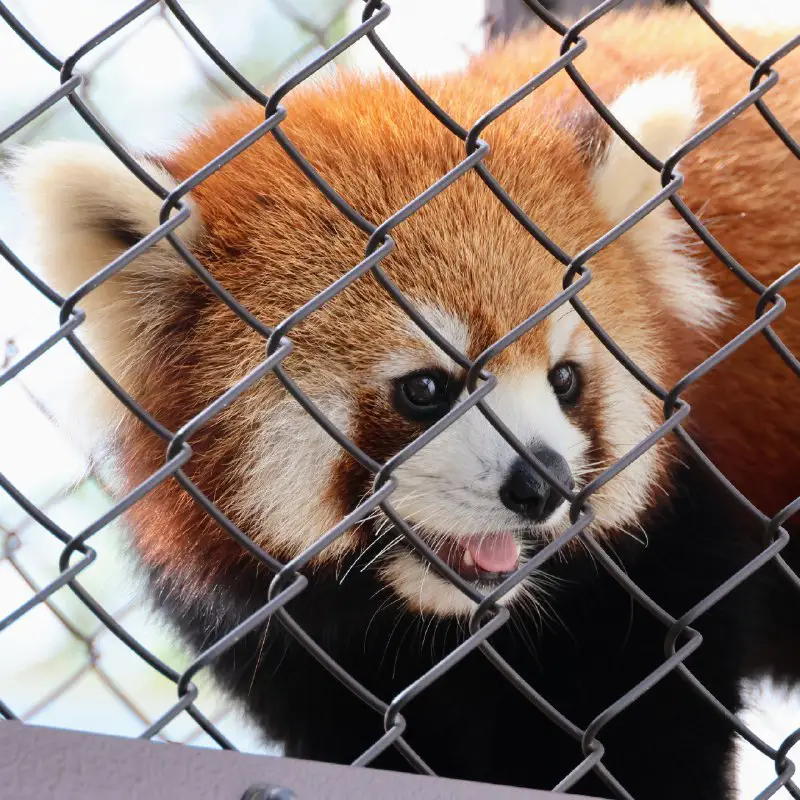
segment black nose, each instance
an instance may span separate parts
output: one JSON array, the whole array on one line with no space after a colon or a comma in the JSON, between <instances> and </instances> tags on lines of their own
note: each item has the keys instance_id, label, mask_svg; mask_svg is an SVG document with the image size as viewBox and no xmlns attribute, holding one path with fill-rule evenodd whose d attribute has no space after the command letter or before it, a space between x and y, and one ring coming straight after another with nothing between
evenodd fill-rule
<instances>
[{"instance_id":1,"label":"black nose","mask_svg":"<svg viewBox=\"0 0 800 800\"><path fill-rule=\"evenodd\" d=\"M545 480L522 458L517 458L510 470L500 490L501 501L510 510L534 521L543 521L553 513L563 500L557 491L553 490ZM534 456L568 489L572 489L574 484L568 464L560 455L547 448L540 448L533 451Z\"/></svg>"}]
</instances>

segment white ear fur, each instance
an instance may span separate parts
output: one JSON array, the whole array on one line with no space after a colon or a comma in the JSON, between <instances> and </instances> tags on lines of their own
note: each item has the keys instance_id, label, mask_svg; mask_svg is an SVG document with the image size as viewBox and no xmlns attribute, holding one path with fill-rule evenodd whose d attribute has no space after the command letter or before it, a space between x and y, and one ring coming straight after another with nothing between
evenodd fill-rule
<instances>
[{"instance_id":1,"label":"white ear fur","mask_svg":"<svg viewBox=\"0 0 800 800\"><path fill-rule=\"evenodd\" d=\"M103 145L72 142L52 142L16 151L8 176L29 216L35 264L45 281L65 297L130 247L133 240L147 235L159 225L159 212L163 201L143 183ZM135 394L137 377L140 370L134 338L147 335L147 323L169 307L175 285L189 279L189 269L167 241L162 241L142 253L113 277L79 300L78 307L86 312L86 319L75 332L89 347L91 352L122 386ZM80 388L82 405L91 407L92 423L114 424L122 407L94 376L87 377L88 383ZM167 190L176 186L174 179L154 162L142 159L138 163ZM197 237L202 225L194 208L191 217L175 231L188 245Z\"/></svg>"},{"instance_id":2,"label":"white ear fur","mask_svg":"<svg viewBox=\"0 0 800 800\"><path fill-rule=\"evenodd\" d=\"M638 248L649 264L653 278L662 286L665 300L674 314L692 327L713 328L724 315L728 307L688 254L684 242L687 229L681 220L669 215L666 201L633 226L626 235ZM659 74L630 85L610 106L612 113L631 134L654 155L663 162L695 132L701 111L694 75L687 70ZM612 224L617 224L657 194L661 190L660 175L628 147L616 134L612 134L606 153L594 171L592 184L596 199Z\"/></svg>"},{"instance_id":3,"label":"white ear fur","mask_svg":"<svg viewBox=\"0 0 800 800\"><path fill-rule=\"evenodd\" d=\"M12 183L30 212L36 235L36 243L46 278L60 292L71 292L131 245L126 236L145 236L157 227L162 200L148 188L109 150L101 145L76 142L50 142L37 147L24 149L16 153L10 175ZM167 242L160 242L125 268L122 274L139 274L167 267L175 252ZM169 191L176 186L174 179L163 169L148 159L139 159L139 165ZM199 220L195 211L179 229L181 238L191 242L199 230Z\"/></svg>"},{"instance_id":4,"label":"white ear fur","mask_svg":"<svg viewBox=\"0 0 800 800\"><path fill-rule=\"evenodd\" d=\"M658 158L663 161L692 135L701 111L693 74L688 71L678 71L654 76L630 85L610 106L610 110L623 126L646 148ZM622 220L656 194L661 188L659 174L636 154L614 133L603 160L593 175L594 190L599 203L614 224Z\"/></svg>"}]
</instances>

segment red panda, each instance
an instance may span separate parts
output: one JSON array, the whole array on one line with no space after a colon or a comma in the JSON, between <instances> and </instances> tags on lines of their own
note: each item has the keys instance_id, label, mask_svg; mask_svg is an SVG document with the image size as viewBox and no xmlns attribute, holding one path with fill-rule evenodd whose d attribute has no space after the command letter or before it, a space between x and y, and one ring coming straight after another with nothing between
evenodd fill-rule
<instances>
[{"instance_id":1,"label":"red panda","mask_svg":"<svg viewBox=\"0 0 800 800\"><path fill-rule=\"evenodd\" d=\"M431 769L445 775L541 788L558 785L584 758L577 734L663 662L664 629L577 546L550 560L501 599L515 614L490 640L507 662L570 721L559 728L474 652L405 707L407 740ZM368 238L326 200L268 133L198 185L188 199L193 214L177 232L213 277L263 324L274 327L361 261ZM295 559L369 496L374 475L337 445L270 373L194 432L184 474L243 532L276 559ZM265 359L265 339L220 302L163 240L82 298L87 342L114 377L166 430L177 431ZM369 272L291 329L292 350L281 366L331 421L375 462L384 464L467 397L464 370L417 328ZM466 637L464 622L475 602L429 567L385 518L376 515L331 542L308 565L309 586L286 607L322 648L386 703ZM457 350L472 360L560 292L565 268L527 233L474 173L469 171L391 232L396 245L381 264L429 324ZM394 471L393 507L448 565L485 595L570 524L569 506L473 407ZM569 305L563 305L486 365L497 381L485 402L566 489L578 491L632 449L663 421L662 405L609 353ZM579 296L618 345L659 384L668 388L751 322L758 297L703 250L666 203L589 260L592 277ZM559 73L483 131L492 151L484 162L511 196L565 252L576 255L659 191L659 176L595 119L567 76ZM381 223L464 159L465 147L393 79L344 74L323 86L302 87L287 95L282 130L322 176L365 218ZM592 535L619 558L630 576L674 616L682 615L750 558L754 547L734 536L738 517L699 467L682 467L674 441L664 438L591 495ZM677 12L609 16L591 27L577 67L631 133L661 160L746 94L751 73L697 17ZM103 147L51 142L20 156L14 179L41 226L41 260L54 287L70 293L157 225L161 201ZM681 160L681 196L719 241L761 282L768 285L798 262L798 164L753 107ZM133 546L151 578L155 596L194 648L206 647L266 602L272 576L171 479L129 509ZM761 337L754 338L689 390L690 429L723 472L767 514L774 514L798 494L797 379ZM325 672L279 625L251 633L213 663L217 675L288 755L352 763L382 735L382 720ZM671 673L598 730L608 774L594 771L574 787L594 794L622 785L635 798L728 797L730 730L679 677ZM558 37L535 32L488 51L463 74L428 81L425 88L453 117L469 125L557 58ZM737 710L746 589L711 611L703 645L687 663L726 707ZM166 157L142 157L140 164L169 191L263 122L263 108L244 103L227 109ZM115 415L114 438L126 488L137 486L164 464L164 442L129 415ZM799 57L780 61L781 82L765 96L770 109L795 137L800 131ZM773 327L791 351L800 352L799 300L796 282L781 290L788 308ZM787 39L735 32L745 47L763 58ZM403 758L391 747L370 763L403 769Z\"/></svg>"}]
</instances>

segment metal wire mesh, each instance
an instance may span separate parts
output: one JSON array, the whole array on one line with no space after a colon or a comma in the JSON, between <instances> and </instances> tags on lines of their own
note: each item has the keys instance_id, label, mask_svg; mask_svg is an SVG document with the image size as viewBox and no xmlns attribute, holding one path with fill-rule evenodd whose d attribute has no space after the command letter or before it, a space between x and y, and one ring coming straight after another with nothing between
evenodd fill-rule
<instances>
[{"instance_id":1,"label":"metal wire mesh","mask_svg":"<svg viewBox=\"0 0 800 800\"><path fill-rule=\"evenodd\" d=\"M122 663L108 628L65 601L63 592L40 603L47 615L26 615L27 626L12 639L5 635L0 650L10 653L20 641L39 635L53 641L53 649L40 655L47 666L46 676L38 678L37 692L15 685L13 708L18 719L25 722L62 725L79 704L99 706L104 710L84 718L83 727L104 732L132 734L152 724L173 686L142 661L132 668ZM53 451L60 479L47 482L35 503L42 512L82 525L80 518L86 510L113 506L114 491L98 472L82 441L64 447L62 425L50 403L51 397L37 385L17 380L12 383L28 407L38 412L31 422L45 432L39 442ZM132 24L122 29L82 74L76 91L126 147L131 140L125 127L116 128L97 109L105 106L94 76L144 30L163 24L171 33L170 45L184 52L207 92L194 103L205 110L243 97L237 87L218 72L163 3L156 3ZM40 538L44 532L28 514L11 513L0 522L0 580L13 601L26 586L32 597L49 582L50 563L41 563L55 555ZM336 32L345 26L351 0L326 7L323 19L308 19L300 4L276 3L274 11L294 26L294 48L278 48L280 57L249 65L260 86L276 86L292 67L309 60L336 40ZM134 584L117 585L112 594L102 580L98 586L109 615L159 652L164 650L164 639L140 602ZM5 128L0 145L0 164L8 143L25 146L52 135L51 129L72 131L69 126L69 109L62 103L47 106L47 101L33 113ZM115 531L102 542L100 563L120 580L126 571L122 543L114 540ZM155 738L161 741L214 744L194 723L172 725ZM22 343L14 337L14 324L5 327L0 369L5 383L21 354ZM217 726L234 717L230 706L222 707L210 685L204 691L204 705ZM240 747L257 752L264 748L239 725L231 725ZM174 665L186 660L168 644L164 659ZM18 685L20 673L32 665L24 661L5 678ZM16 444L6 441L3 448L9 457ZM31 306L29 313L34 316L40 308ZM3 621L2 630L6 631L11 619ZM13 404L21 419L20 403ZM18 31L21 20L10 27Z\"/></svg>"},{"instance_id":2,"label":"metal wire mesh","mask_svg":"<svg viewBox=\"0 0 800 800\"><path fill-rule=\"evenodd\" d=\"M43 61L59 74L60 87L0 133L0 143L37 122L67 101L99 139L162 201L161 225L99 272L94 281L65 299L47 285L1 241L0 252L10 267L59 309L59 328L28 353L7 352L0 388L63 339L127 409L166 443L166 459L159 470L74 536L52 520L45 505L33 503L0 474L0 485L29 518L44 528L60 546L58 578L40 587L17 558L18 531L3 530L3 556L31 589L31 598L0 621L1 632L43 604L59 614L52 597L67 586L100 624L90 633L71 631L86 645L91 668L145 725L141 738L158 738L179 715L188 714L221 748L235 748L214 719L199 710L196 675L247 634L272 619L281 624L309 653L352 691L354 703L363 703L384 718L385 734L353 763L366 766L387 748L397 748L418 771L430 769L405 740L404 707L473 650L480 650L496 669L519 688L533 707L581 744L585 759L556 787L566 791L593 770L618 797L630 796L603 764L602 729L666 675L675 671L748 742L775 763L776 779L759 797L769 797L784 786L793 797L800 797L788 751L800 738L800 727L775 749L756 736L704 689L684 663L701 641L693 623L770 561L800 590L800 580L779 555L789 539L782 525L800 509L800 496L771 519L733 488L681 426L689 410L681 395L696 381L751 338L763 335L793 373L800 378L800 363L769 326L787 307L779 292L800 275L799 265L768 287L761 284L721 246L681 199L677 163L749 106L755 106L785 146L800 158L800 146L766 106L765 97L778 81L776 64L800 44L796 36L763 61L752 56L695 0L687 2L735 56L753 69L750 91L662 164L625 130L582 77L578 57L591 39L592 25L619 5L621 0L606 0L572 26L565 25L536 0L525 3L540 21L562 37L561 58L467 128L451 117L411 76L380 38L379 31L392 9L380 0L365 2L362 23L331 44L327 39L328 23L301 19L314 44L328 44L326 51L292 74L268 96L238 71L211 42L177 0L143 0L63 60L54 55L0 2L0 16ZM491 359L567 302L626 369L664 404L664 424L570 499L571 527L486 597L441 560L392 505L396 469L475 405L510 445L541 474L542 469L484 401L495 385L490 366ZM179 673L126 630L124 609L105 609L81 583L81 574L98 556L91 539L162 482L176 480L223 529L273 574L268 603L205 650ZM201 182L263 136L272 136L322 194L369 239L362 262L273 329L265 325L216 282L177 235L191 211L183 198ZM73 335L86 318L79 306L86 295L162 239L170 243L197 277L246 324L263 338L266 354L262 364L177 431L167 430L128 395ZM478 605L469 622L469 637L412 685L392 698L377 698L306 634L285 607L309 585L304 570L316 555L379 507L412 547ZM260 548L230 521L181 471L193 454L187 443L192 435L269 373L274 376L301 407L374 477L372 494L302 554L285 564ZM292 350L292 329L324 304L369 272L420 330L466 371L467 398L387 463L376 463L322 413L281 365ZM473 360L457 350L428 323L380 265L395 246L391 231L469 171L474 171L534 239L565 267L561 293ZM508 666L490 642L491 635L508 622L509 613L496 601L579 536L601 566L666 627L667 654L663 664L582 729L550 706ZM654 603L592 538L582 533L592 520L591 495L669 433L677 436L742 509L763 527L767 543L760 555L677 620ZM746 330L671 387L661 387L619 348L581 300L581 292L592 278L587 262L664 202L669 202L706 246L752 293L756 319ZM367 40L408 91L450 132L464 142L464 160L389 219L369 221L319 175L280 127L287 116L281 100L361 39ZM562 70L605 122L642 160L661 173L662 192L579 254L567 253L518 207L483 162L489 148L480 137L487 126ZM102 44L134 35L143 15L155 8L168 20L179 40L202 52L209 81L226 94L220 75L264 108L264 122L170 193L146 174L90 106L91 81L78 70L79 62ZM153 721L105 672L93 653L97 636L109 634L177 687L177 701ZM15 720L15 711L0 701L0 715ZM54 698L64 687L53 687Z\"/></svg>"}]
</instances>

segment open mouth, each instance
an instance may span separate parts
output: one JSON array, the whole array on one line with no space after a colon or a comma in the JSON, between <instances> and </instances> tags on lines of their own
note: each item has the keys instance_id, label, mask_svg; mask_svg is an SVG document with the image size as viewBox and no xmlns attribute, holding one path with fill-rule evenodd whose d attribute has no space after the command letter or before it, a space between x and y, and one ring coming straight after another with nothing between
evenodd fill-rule
<instances>
[{"instance_id":1,"label":"open mouth","mask_svg":"<svg viewBox=\"0 0 800 800\"><path fill-rule=\"evenodd\" d=\"M518 568L520 557L520 546L512 532L497 532L495 533L469 536L458 538L448 537L437 546L434 552L440 558L466 581L487 584L495 584L501 582Z\"/></svg>"}]
</instances>

